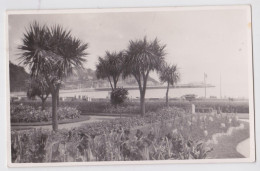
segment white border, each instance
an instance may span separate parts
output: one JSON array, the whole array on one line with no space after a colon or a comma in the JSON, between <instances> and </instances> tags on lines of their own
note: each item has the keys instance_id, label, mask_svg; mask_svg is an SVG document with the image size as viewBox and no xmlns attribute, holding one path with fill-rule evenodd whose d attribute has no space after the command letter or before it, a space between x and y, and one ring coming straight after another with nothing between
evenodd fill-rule
<instances>
[{"instance_id":1,"label":"white border","mask_svg":"<svg viewBox=\"0 0 260 171\"><path fill-rule=\"evenodd\" d=\"M254 103L253 69L252 42L252 30L251 9L251 5L227 5L223 6L203 6L181 7L168 7L146 8L117 8L95 9L78 9L56 10L6 10L6 17L5 28L6 32L5 36L6 40L6 52L7 56L6 65L7 70L6 71L6 83L7 89L6 93L7 101L6 99L7 113L7 163L9 167L28 167L51 166L72 166L95 165L116 165L151 164L181 164L186 163L190 164L195 163L236 163L255 162L255 140ZM234 159L212 159L190 160L161 160L139 161L116 161L94 162L79 162L45 163L11 163L11 150L10 115L10 100L9 77L9 49L8 16L12 14L61 14L92 13L111 13L134 12L141 12L176 11L185 11L208 10L226 10L228 9L243 9L247 10L247 15L248 23L251 23L248 33L249 40L247 44L250 50L248 52L248 73L249 95L249 109L250 131L250 158Z\"/></svg>"}]
</instances>

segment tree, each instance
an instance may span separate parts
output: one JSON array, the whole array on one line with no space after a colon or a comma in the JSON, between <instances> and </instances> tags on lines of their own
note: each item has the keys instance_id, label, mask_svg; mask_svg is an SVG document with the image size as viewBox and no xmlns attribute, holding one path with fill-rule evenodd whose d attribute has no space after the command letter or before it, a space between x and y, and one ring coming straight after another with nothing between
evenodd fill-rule
<instances>
[{"instance_id":1,"label":"tree","mask_svg":"<svg viewBox=\"0 0 260 171\"><path fill-rule=\"evenodd\" d=\"M46 82L44 78L40 77L36 78L32 78L29 80L27 92L27 97L31 99L31 98L35 98L36 96L40 98L42 102L42 105L41 110L45 110L45 104L46 100L48 97L50 93L50 90L47 83Z\"/></svg>"},{"instance_id":2,"label":"tree","mask_svg":"<svg viewBox=\"0 0 260 171\"><path fill-rule=\"evenodd\" d=\"M47 27L46 25L40 26L37 22L33 22L35 23L31 24L24 35L23 44L18 48L23 51L20 58L22 63L30 68L30 73L32 78L37 78L39 74L44 77L46 82L49 86L52 97L52 122L53 130L56 131L58 130L57 114L57 102L58 100L60 87L64 78L70 74L72 74L75 68L83 68L83 62L85 61L84 57L88 54L84 51L88 48L88 44L83 43L78 39L71 36L71 32L64 29L60 26Z\"/></svg>"},{"instance_id":3,"label":"tree","mask_svg":"<svg viewBox=\"0 0 260 171\"><path fill-rule=\"evenodd\" d=\"M166 106L169 107L168 98L169 88L171 84L172 86L180 80L180 75L177 68L177 65L169 65L165 63L162 67L160 71L159 72L160 77L159 77L161 82L165 83L165 82L167 83L166 98Z\"/></svg>"},{"instance_id":4,"label":"tree","mask_svg":"<svg viewBox=\"0 0 260 171\"><path fill-rule=\"evenodd\" d=\"M140 95L141 115L143 116L145 113L145 97L147 82L147 80L151 71L157 71L160 69L160 65L164 62L165 50L166 45L161 45L159 41L156 38L152 41L148 42L146 37L143 37L145 38L138 40L134 41L130 40L128 48L126 54L124 66L124 75L123 73L124 78L130 75L134 76L137 82L139 87Z\"/></svg>"},{"instance_id":5,"label":"tree","mask_svg":"<svg viewBox=\"0 0 260 171\"><path fill-rule=\"evenodd\" d=\"M99 57L98 59L98 63L96 66L96 75L98 79L103 79L107 78L110 84L112 90L116 89L117 87L117 83L119 79L123 69L124 56L124 52L123 51L117 52L119 53L115 52L110 53L109 51L106 51L106 54L104 58Z\"/></svg>"}]
</instances>

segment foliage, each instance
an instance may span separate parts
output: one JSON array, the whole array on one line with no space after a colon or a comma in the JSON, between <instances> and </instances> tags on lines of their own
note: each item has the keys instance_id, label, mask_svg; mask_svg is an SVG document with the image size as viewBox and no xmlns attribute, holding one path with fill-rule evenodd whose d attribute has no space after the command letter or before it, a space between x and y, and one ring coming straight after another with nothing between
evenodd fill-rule
<instances>
[{"instance_id":1,"label":"foliage","mask_svg":"<svg viewBox=\"0 0 260 171\"><path fill-rule=\"evenodd\" d=\"M226 132L231 127L237 127L240 123L236 117L223 117L220 115L184 115L182 111L176 108L164 108L155 113L150 113L145 117L139 117L125 118L86 124L81 127L70 130L61 130L54 132L43 130L11 131L12 161L21 163L30 162L60 162L105 161L150 160L169 160L202 159L207 158L208 154L213 150L207 143L215 133ZM222 125L225 125L224 129Z\"/></svg>"},{"instance_id":2,"label":"foliage","mask_svg":"<svg viewBox=\"0 0 260 171\"><path fill-rule=\"evenodd\" d=\"M40 122L46 122L51 120L52 116L51 111L50 109L46 110L41 110L41 108L37 109L27 105L23 105L21 104L19 105L11 105L11 122L14 123L21 123ZM79 118L80 114L80 110L79 112L76 108L68 107L60 107L57 111L58 116L58 120L70 119Z\"/></svg>"},{"instance_id":3,"label":"foliage","mask_svg":"<svg viewBox=\"0 0 260 171\"><path fill-rule=\"evenodd\" d=\"M177 83L180 79L180 75L177 69L177 65L169 65L165 63L163 64L159 72L160 77L159 77L161 82L165 83L166 82L168 84L173 85Z\"/></svg>"},{"instance_id":4,"label":"foliage","mask_svg":"<svg viewBox=\"0 0 260 171\"><path fill-rule=\"evenodd\" d=\"M115 108L114 106L108 105L110 106L107 106L103 112L105 113L116 114L137 114L140 112L140 108L137 104L136 106L132 105L124 105L118 106Z\"/></svg>"},{"instance_id":5,"label":"foliage","mask_svg":"<svg viewBox=\"0 0 260 171\"><path fill-rule=\"evenodd\" d=\"M134 76L138 84L140 92L140 98L141 114L144 115L145 113L145 95L147 83L147 80L151 71L158 70L160 69L162 63L164 62L165 50L166 45L161 45L159 41L156 39L152 40L154 41L149 42L145 36L144 39L142 39L134 41L130 40L128 48L126 54L124 67L123 76L126 77L130 75Z\"/></svg>"},{"instance_id":6,"label":"foliage","mask_svg":"<svg viewBox=\"0 0 260 171\"><path fill-rule=\"evenodd\" d=\"M98 60L99 61L97 66L96 67L96 75L98 79L103 79L107 78L109 81L112 90L117 88L117 83L121 74L122 74L124 61L124 53L123 51L116 53L118 52L112 52L106 51L106 54L104 58L99 57Z\"/></svg>"},{"instance_id":7,"label":"foliage","mask_svg":"<svg viewBox=\"0 0 260 171\"><path fill-rule=\"evenodd\" d=\"M161 68L159 72L160 76L160 81L164 83L165 82L167 83L166 98L166 105L168 108L169 104L168 94L169 92L169 86L172 85L172 86L177 83L180 79L180 75L177 69L177 65L171 65L173 66L166 64L168 63L164 63Z\"/></svg>"},{"instance_id":8,"label":"foliage","mask_svg":"<svg viewBox=\"0 0 260 171\"><path fill-rule=\"evenodd\" d=\"M29 66L31 70L31 76L37 76L40 74L60 80L63 77L67 75L72 72L73 67L82 67L82 62L85 61L84 57L88 54L84 51L88 48L88 44L83 44L80 40L75 38L71 36L71 32L64 29L58 25L50 28L44 25L42 27L39 23L35 22L30 25L25 34L24 33L23 45L19 46L19 49L23 51L20 58L22 63L26 66Z\"/></svg>"},{"instance_id":9,"label":"foliage","mask_svg":"<svg viewBox=\"0 0 260 171\"><path fill-rule=\"evenodd\" d=\"M47 98L50 93L50 90L44 78L39 78L35 79L30 79L30 83L29 81L28 84L27 97L30 99L35 98L37 96L41 98Z\"/></svg>"},{"instance_id":10,"label":"foliage","mask_svg":"<svg viewBox=\"0 0 260 171\"><path fill-rule=\"evenodd\" d=\"M28 86L27 93L27 97L30 99L34 99L36 96L40 98L42 102L42 110L46 109L45 108L45 102L48 97L50 93L50 89L44 78L40 76L36 77L38 78L31 78L28 83L27 88Z\"/></svg>"},{"instance_id":11,"label":"foliage","mask_svg":"<svg viewBox=\"0 0 260 171\"><path fill-rule=\"evenodd\" d=\"M84 115L84 114L93 113L123 113L130 114L128 113L136 114L140 114L140 107L138 102L132 102L126 101L117 111L108 101L106 102L99 102L91 101L93 102L79 101L62 101L60 104L61 107L67 107L65 106L73 107L77 107L78 110ZM221 109L222 113L249 113L249 106L248 101L228 101L222 100L218 101L218 100L214 101L194 100L192 103L198 108L206 107L208 108L212 108L215 110ZM145 105L146 105L146 108L147 112L155 112L159 109L161 109L165 106L165 102L161 101L147 101ZM177 100L179 101L169 101L169 106L172 107L177 107L185 110L189 110L190 108L190 103L187 101ZM41 105L39 102L35 101L29 101L27 102L23 102L25 104L37 108ZM10 104L20 104L21 102L14 102ZM47 101L46 106L50 106L52 105L48 102Z\"/></svg>"},{"instance_id":12,"label":"foliage","mask_svg":"<svg viewBox=\"0 0 260 171\"><path fill-rule=\"evenodd\" d=\"M78 38L72 37L71 32L58 25L53 26L49 27L45 25L41 26L38 22L33 22L26 30L24 36L22 45L18 47L22 52L20 59L22 64L29 67L30 71L31 78L38 78L39 75L42 75L49 87L52 95L52 112L53 130L57 131L58 127L57 116L57 104L59 97L59 91L63 78L73 73L74 68L83 68L83 63L87 54L85 51L88 47L88 44L83 43Z\"/></svg>"},{"instance_id":13,"label":"foliage","mask_svg":"<svg viewBox=\"0 0 260 171\"><path fill-rule=\"evenodd\" d=\"M111 93L111 100L110 98L111 104L112 104L116 106L121 104L125 102L124 101L127 99L128 91L126 89L122 88L115 88L117 89L113 89Z\"/></svg>"}]
</instances>

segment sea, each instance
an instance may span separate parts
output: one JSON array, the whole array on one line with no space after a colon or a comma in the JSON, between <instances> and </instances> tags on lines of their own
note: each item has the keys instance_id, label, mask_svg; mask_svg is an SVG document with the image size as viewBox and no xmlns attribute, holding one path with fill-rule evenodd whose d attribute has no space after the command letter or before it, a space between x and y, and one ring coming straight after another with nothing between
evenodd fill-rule
<instances>
[{"instance_id":1,"label":"sea","mask_svg":"<svg viewBox=\"0 0 260 171\"><path fill-rule=\"evenodd\" d=\"M175 88L171 87L169 90L169 98L180 98L185 95L190 94L194 94L199 98L234 98L247 99L248 97L248 90L246 89L242 90L238 90L230 88L229 90L220 90L220 88L216 86L216 87L207 87L205 92L205 88ZM109 90L103 91L92 89L74 89L72 90L61 90L60 93L60 97L67 98L84 98L82 97L89 98L109 98L111 91ZM166 94L166 88L154 89L149 89L149 87L146 91L145 98L165 98ZM132 90L128 90L128 97L131 99L135 99L140 98L140 93L139 89L136 89ZM11 97L26 97L26 92L11 92Z\"/></svg>"}]
</instances>

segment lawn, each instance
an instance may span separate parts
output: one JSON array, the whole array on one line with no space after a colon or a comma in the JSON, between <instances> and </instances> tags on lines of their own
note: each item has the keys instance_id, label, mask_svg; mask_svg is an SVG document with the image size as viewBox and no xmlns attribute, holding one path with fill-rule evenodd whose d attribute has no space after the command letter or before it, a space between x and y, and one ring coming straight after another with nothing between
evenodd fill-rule
<instances>
[{"instance_id":1,"label":"lawn","mask_svg":"<svg viewBox=\"0 0 260 171\"><path fill-rule=\"evenodd\" d=\"M249 127L249 123L247 122L243 122L244 126L244 129L240 130L236 130L229 136L225 135L221 137L219 137L218 142L218 144L213 145L213 149L215 149L210 153L209 154L209 158L219 159L232 158L244 158L244 156L237 152L236 148L239 143L248 138L249 138L250 134Z\"/></svg>"}]
</instances>

